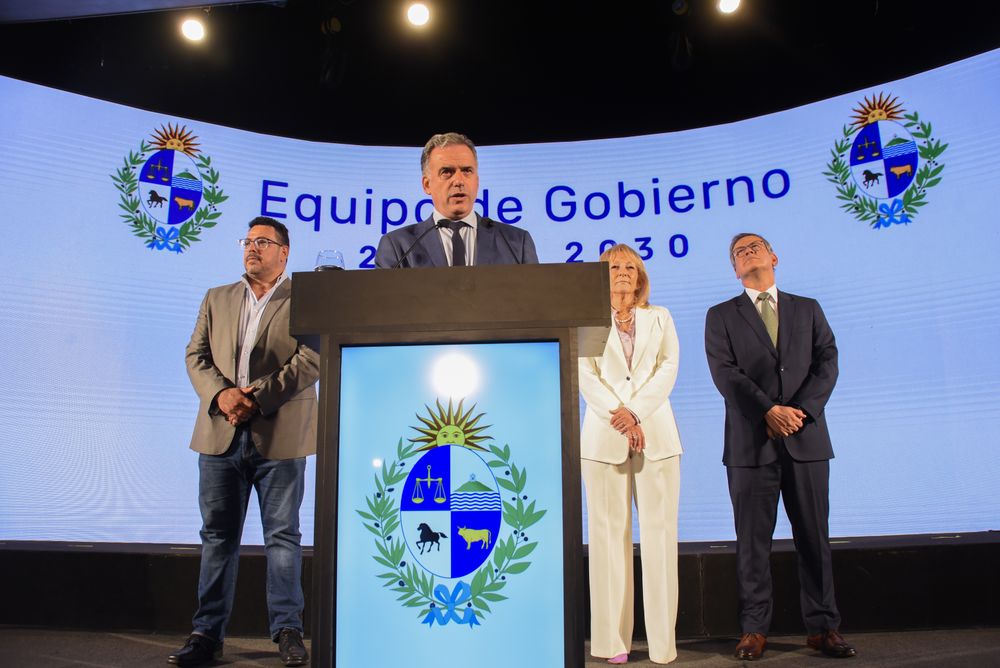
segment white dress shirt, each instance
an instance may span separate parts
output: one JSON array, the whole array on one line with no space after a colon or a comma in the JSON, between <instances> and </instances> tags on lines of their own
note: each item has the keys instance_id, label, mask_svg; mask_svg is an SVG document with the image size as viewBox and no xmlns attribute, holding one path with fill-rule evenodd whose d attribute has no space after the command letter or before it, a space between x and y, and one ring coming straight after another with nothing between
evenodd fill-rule
<instances>
[{"instance_id":1,"label":"white dress shirt","mask_svg":"<svg viewBox=\"0 0 1000 668\"><path fill-rule=\"evenodd\" d=\"M473 210L468 215L459 220L468 224L459 233L465 245L465 254L466 266L474 266L478 218ZM446 258L449 266L453 266L452 249L452 237L453 231L447 227L440 227L438 231L442 242ZM442 214L435 208L433 212L433 218L435 222L442 220L453 220Z\"/></svg>"},{"instance_id":2,"label":"white dress shirt","mask_svg":"<svg viewBox=\"0 0 1000 668\"><path fill-rule=\"evenodd\" d=\"M237 337L237 387L241 388L249 386L249 359L256 341L262 315L270 298L281 283L288 278L283 272L273 286L258 300L245 274L241 281L246 285L245 298L242 305Z\"/></svg>"}]
</instances>

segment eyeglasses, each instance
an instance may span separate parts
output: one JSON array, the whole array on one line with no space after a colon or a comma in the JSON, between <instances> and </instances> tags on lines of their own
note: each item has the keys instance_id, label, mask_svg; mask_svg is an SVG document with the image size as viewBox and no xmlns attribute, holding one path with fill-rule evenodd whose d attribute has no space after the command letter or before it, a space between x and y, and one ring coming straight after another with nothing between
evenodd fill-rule
<instances>
[{"instance_id":1,"label":"eyeglasses","mask_svg":"<svg viewBox=\"0 0 1000 668\"><path fill-rule=\"evenodd\" d=\"M762 241L756 241L744 246L738 247L733 249L732 255L734 259L739 259L744 257L748 253L752 253L755 255L766 249L766 247Z\"/></svg>"},{"instance_id":2,"label":"eyeglasses","mask_svg":"<svg viewBox=\"0 0 1000 668\"><path fill-rule=\"evenodd\" d=\"M238 243L241 248L245 249L252 244L258 251L264 251L271 245L282 246L286 245L263 237L259 237L254 239L246 238L239 239Z\"/></svg>"}]
</instances>

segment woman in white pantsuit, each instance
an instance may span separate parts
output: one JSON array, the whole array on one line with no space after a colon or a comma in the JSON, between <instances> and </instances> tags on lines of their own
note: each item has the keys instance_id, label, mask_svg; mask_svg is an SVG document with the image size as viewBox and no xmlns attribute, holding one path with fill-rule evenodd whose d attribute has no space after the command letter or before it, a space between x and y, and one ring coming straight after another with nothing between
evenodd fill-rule
<instances>
[{"instance_id":1,"label":"woman in white pantsuit","mask_svg":"<svg viewBox=\"0 0 1000 668\"><path fill-rule=\"evenodd\" d=\"M677 374L679 347L674 324L667 308L648 305L649 283L643 262L631 247L619 243L600 256L610 264L612 316L614 324L602 357L579 359L579 385L587 405L582 430L581 469L586 491L588 515L592 655L609 659L609 663L626 663L631 646L633 623L633 590L632 499L636 504L640 527L644 613L650 660L664 664L676 659L675 629L678 598L677 552L680 440L669 399Z\"/></svg>"}]
</instances>

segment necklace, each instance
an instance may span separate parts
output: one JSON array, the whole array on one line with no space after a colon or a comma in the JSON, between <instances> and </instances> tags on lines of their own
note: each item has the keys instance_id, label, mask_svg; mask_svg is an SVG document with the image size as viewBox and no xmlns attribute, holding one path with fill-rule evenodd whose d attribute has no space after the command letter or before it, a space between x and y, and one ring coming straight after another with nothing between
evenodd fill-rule
<instances>
[{"instance_id":1,"label":"necklace","mask_svg":"<svg viewBox=\"0 0 1000 668\"><path fill-rule=\"evenodd\" d=\"M634 310L630 310L628 316L625 318L618 318L618 312L616 311L614 315L614 320L620 325L627 325L633 320L634 316Z\"/></svg>"}]
</instances>

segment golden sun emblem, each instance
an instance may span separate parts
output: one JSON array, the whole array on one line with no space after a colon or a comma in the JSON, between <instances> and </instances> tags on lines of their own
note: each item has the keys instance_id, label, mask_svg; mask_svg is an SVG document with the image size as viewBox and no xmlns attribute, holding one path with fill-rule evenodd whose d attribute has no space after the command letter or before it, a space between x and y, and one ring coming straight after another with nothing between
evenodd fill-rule
<instances>
[{"instance_id":1,"label":"golden sun emblem","mask_svg":"<svg viewBox=\"0 0 1000 668\"><path fill-rule=\"evenodd\" d=\"M866 97L863 104L859 108L851 110L855 113L851 124L861 127L881 120L902 120L904 111L898 101L898 97L890 97L880 93L876 99L874 96L870 99Z\"/></svg>"},{"instance_id":2,"label":"golden sun emblem","mask_svg":"<svg viewBox=\"0 0 1000 668\"><path fill-rule=\"evenodd\" d=\"M197 148L199 144L195 142L197 138L183 126L174 127L172 124L168 124L165 128L161 125L159 129L155 131L152 137L153 146L159 149L170 149L182 152L191 157L193 157L201 150Z\"/></svg>"},{"instance_id":3,"label":"golden sun emblem","mask_svg":"<svg viewBox=\"0 0 1000 668\"><path fill-rule=\"evenodd\" d=\"M464 399L459 402L457 409L453 409L452 399L449 399L447 410L445 410L439 400L436 400L437 411L427 406L427 417L415 415L424 427L414 426L410 428L421 433L420 437L409 439L413 443L421 443L426 444L416 449L420 451L427 450L443 445L459 445L470 449L487 450L479 442L493 438L482 433L492 425L476 426L485 413L481 413L471 418L475 405L463 413Z\"/></svg>"}]
</instances>

